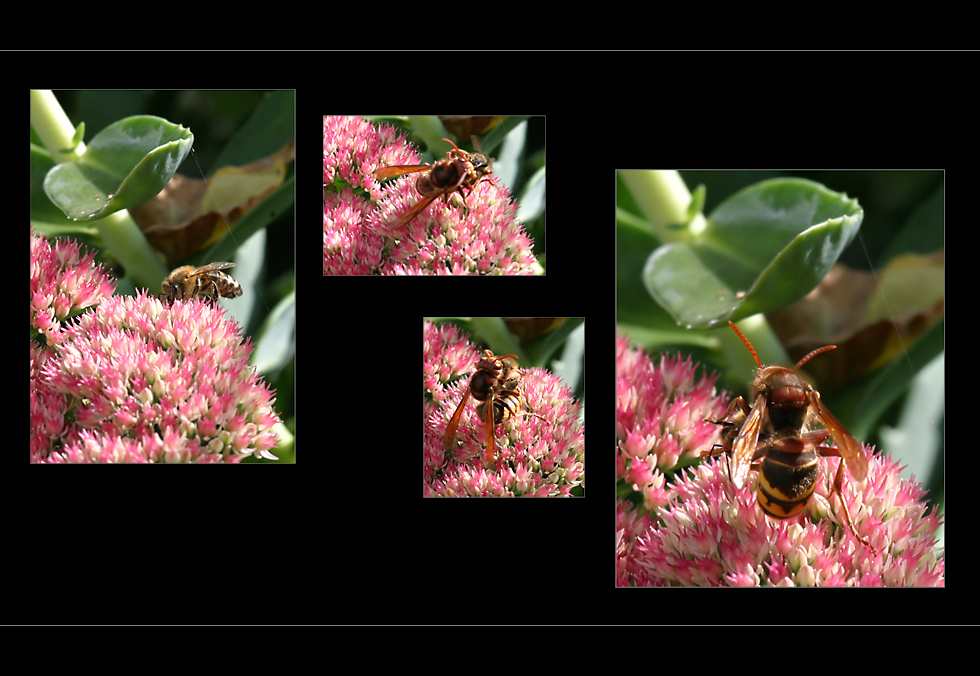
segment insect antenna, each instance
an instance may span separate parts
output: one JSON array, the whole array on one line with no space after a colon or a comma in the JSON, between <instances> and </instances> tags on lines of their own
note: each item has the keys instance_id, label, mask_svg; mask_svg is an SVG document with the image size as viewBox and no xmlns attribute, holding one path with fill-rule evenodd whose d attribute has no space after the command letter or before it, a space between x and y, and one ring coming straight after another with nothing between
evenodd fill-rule
<instances>
[{"instance_id":1,"label":"insect antenna","mask_svg":"<svg viewBox=\"0 0 980 676\"><path fill-rule=\"evenodd\" d=\"M837 345L828 345L815 349L805 356L796 364L795 369L798 370L807 362L812 358L820 354L837 348Z\"/></svg>"},{"instance_id":2,"label":"insect antenna","mask_svg":"<svg viewBox=\"0 0 980 676\"><path fill-rule=\"evenodd\" d=\"M747 338L744 335L733 322L729 321L729 324L749 350L753 357L758 367L761 369L762 365L754 348Z\"/></svg>"}]
</instances>

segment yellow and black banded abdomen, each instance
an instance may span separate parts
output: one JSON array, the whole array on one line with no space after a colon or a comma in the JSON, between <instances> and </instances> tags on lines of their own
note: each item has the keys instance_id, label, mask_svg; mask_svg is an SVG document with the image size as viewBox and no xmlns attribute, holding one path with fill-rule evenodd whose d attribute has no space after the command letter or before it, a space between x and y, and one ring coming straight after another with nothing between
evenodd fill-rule
<instances>
[{"instance_id":1,"label":"yellow and black banded abdomen","mask_svg":"<svg viewBox=\"0 0 980 676\"><path fill-rule=\"evenodd\" d=\"M494 399L492 403L492 408L494 415L493 425L496 426L510 419L515 416L521 407L522 403L519 393L512 391L506 391L498 394ZM477 406L476 413L481 421L486 421L486 402Z\"/></svg>"},{"instance_id":2,"label":"yellow and black banded abdomen","mask_svg":"<svg viewBox=\"0 0 980 676\"><path fill-rule=\"evenodd\" d=\"M512 417L516 415L521 405L521 400L518 393L511 391L502 392L494 402L494 410L495 424L499 424L508 420Z\"/></svg>"},{"instance_id":3,"label":"yellow and black banded abdomen","mask_svg":"<svg viewBox=\"0 0 980 676\"><path fill-rule=\"evenodd\" d=\"M812 447L802 452L786 452L771 447L761 464L757 496L759 504L765 513L775 518L784 519L797 515L805 509L808 501L813 492L818 474L818 453Z\"/></svg>"}]
</instances>

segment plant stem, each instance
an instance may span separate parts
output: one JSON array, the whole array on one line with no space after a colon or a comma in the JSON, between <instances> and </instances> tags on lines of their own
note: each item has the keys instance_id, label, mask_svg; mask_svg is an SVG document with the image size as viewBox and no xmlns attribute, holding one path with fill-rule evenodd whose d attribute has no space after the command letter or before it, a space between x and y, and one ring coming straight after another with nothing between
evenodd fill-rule
<instances>
[{"instance_id":1,"label":"plant stem","mask_svg":"<svg viewBox=\"0 0 980 676\"><path fill-rule=\"evenodd\" d=\"M76 161L85 150L85 144L81 142L73 149L73 139L75 131L67 115L61 107L51 90L30 90L30 102L31 124L56 164L68 161Z\"/></svg>"},{"instance_id":2,"label":"plant stem","mask_svg":"<svg viewBox=\"0 0 980 676\"><path fill-rule=\"evenodd\" d=\"M743 319L736 323L738 327L752 344L764 366L769 365L792 366L790 359L763 314L757 314ZM731 371L735 373L740 381L747 383L751 382L756 372L756 364L749 351L735 332L727 326L720 330L721 346Z\"/></svg>"},{"instance_id":3,"label":"plant stem","mask_svg":"<svg viewBox=\"0 0 980 676\"><path fill-rule=\"evenodd\" d=\"M621 170L620 176L649 223L651 232L659 238L662 244L687 239L691 219L688 210L692 200L691 194L678 172L663 170ZM704 218L699 213L694 220Z\"/></svg>"},{"instance_id":4,"label":"plant stem","mask_svg":"<svg viewBox=\"0 0 980 676\"><path fill-rule=\"evenodd\" d=\"M127 274L131 276L138 287L148 288L151 293L160 294L160 284L169 271L162 263L159 255L149 244L126 209L113 213L97 221L96 225L107 250L119 260L125 267Z\"/></svg>"}]
</instances>

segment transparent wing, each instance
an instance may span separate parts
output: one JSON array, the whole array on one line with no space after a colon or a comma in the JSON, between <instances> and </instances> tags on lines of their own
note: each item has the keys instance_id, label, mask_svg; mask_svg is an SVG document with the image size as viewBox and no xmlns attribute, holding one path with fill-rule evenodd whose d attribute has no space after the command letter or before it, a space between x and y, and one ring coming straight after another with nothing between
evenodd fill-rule
<instances>
[{"instance_id":1,"label":"transparent wing","mask_svg":"<svg viewBox=\"0 0 980 676\"><path fill-rule=\"evenodd\" d=\"M856 481L862 481L867 477L868 464L859 442L853 437L833 414L823 405L818 392L811 390L806 393L810 404L816 412L817 419L830 433L840 452L842 458Z\"/></svg>"},{"instance_id":2,"label":"transparent wing","mask_svg":"<svg viewBox=\"0 0 980 676\"><path fill-rule=\"evenodd\" d=\"M198 268L186 276L190 278L209 272L224 270L235 266L235 263L227 262L213 262L209 264Z\"/></svg>"},{"instance_id":3,"label":"transparent wing","mask_svg":"<svg viewBox=\"0 0 980 676\"><path fill-rule=\"evenodd\" d=\"M767 402L766 396L760 393L757 397L750 412L733 445L732 462L732 480L739 489L744 486L753 457L757 449L759 436L765 417Z\"/></svg>"},{"instance_id":4,"label":"transparent wing","mask_svg":"<svg viewBox=\"0 0 980 676\"><path fill-rule=\"evenodd\" d=\"M432 165L426 164L420 165L395 165L379 168L374 173L374 177L378 180L382 180L408 174L431 170Z\"/></svg>"},{"instance_id":5,"label":"transparent wing","mask_svg":"<svg viewBox=\"0 0 980 676\"><path fill-rule=\"evenodd\" d=\"M445 434L443 444L444 452L449 450L454 446L456 432L460 418L470 396L470 388L468 385L463 396L450 421Z\"/></svg>"},{"instance_id":6,"label":"transparent wing","mask_svg":"<svg viewBox=\"0 0 980 676\"><path fill-rule=\"evenodd\" d=\"M393 222L390 226L397 228L406 224L413 219L433 201L441 195L442 191L428 195L415 204L407 211Z\"/></svg>"}]
</instances>

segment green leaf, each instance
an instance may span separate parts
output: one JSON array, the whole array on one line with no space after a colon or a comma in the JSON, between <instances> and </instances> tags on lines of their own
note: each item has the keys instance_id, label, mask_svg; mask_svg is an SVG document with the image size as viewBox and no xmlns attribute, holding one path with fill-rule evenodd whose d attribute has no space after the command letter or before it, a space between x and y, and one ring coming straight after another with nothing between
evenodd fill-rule
<instances>
[{"instance_id":1,"label":"green leaf","mask_svg":"<svg viewBox=\"0 0 980 676\"><path fill-rule=\"evenodd\" d=\"M76 220L90 220L143 203L157 194L164 188L192 147L194 138L190 130L161 118L152 116L136 116L123 119L105 128L94 137L78 161L59 164L48 173L44 181L44 193L70 218Z\"/></svg>"},{"instance_id":2,"label":"green leaf","mask_svg":"<svg viewBox=\"0 0 980 676\"><path fill-rule=\"evenodd\" d=\"M945 351L945 324L943 318L925 330L912 344L907 346L902 355L896 358L881 368L829 396L828 404L851 433L860 439L865 439L888 407L905 392L912 381L930 362Z\"/></svg>"},{"instance_id":3,"label":"green leaf","mask_svg":"<svg viewBox=\"0 0 980 676\"><path fill-rule=\"evenodd\" d=\"M256 348L251 358L252 363L260 373L275 373L284 367L295 354L295 293L290 293L278 303L276 307L266 319L260 335L256 343Z\"/></svg>"},{"instance_id":4,"label":"green leaf","mask_svg":"<svg viewBox=\"0 0 980 676\"><path fill-rule=\"evenodd\" d=\"M798 179L774 179L753 185L723 202L710 216L705 227L686 241L667 244L656 249L646 261L643 276L648 291L671 315L678 324L691 328L704 328L723 322L777 309L796 301L816 286L856 234L863 219L863 211L857 201L814 182Z\"/></svg>"}]
</instances>

